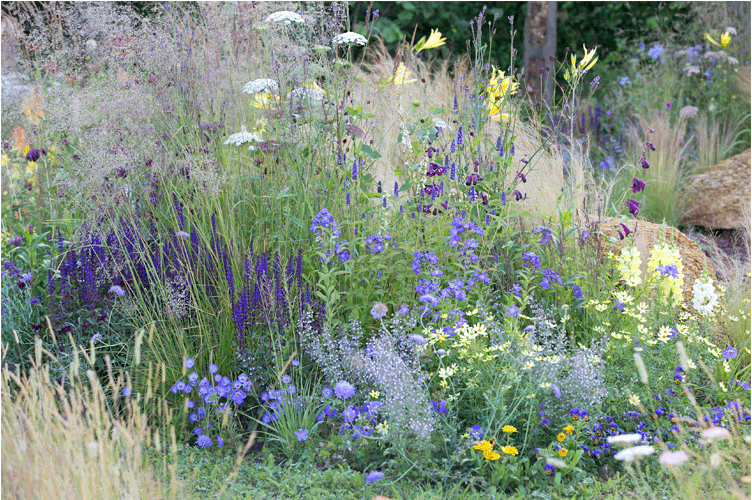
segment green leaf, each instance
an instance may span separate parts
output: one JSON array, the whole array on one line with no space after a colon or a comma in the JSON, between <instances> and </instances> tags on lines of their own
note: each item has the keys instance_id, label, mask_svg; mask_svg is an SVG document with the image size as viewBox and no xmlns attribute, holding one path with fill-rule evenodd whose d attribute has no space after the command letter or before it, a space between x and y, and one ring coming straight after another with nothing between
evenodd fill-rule
<instances>
[{"instance_id":1,"label":"green leaf","mask_svg":"<svg viewBox=\"0 0 752 500\"><path fill-rule=\"evenodd\" d=\"M361 147L361 151L367 155L370 158L375 160L376 159L381 158L381 155L377 151L366 145L362 145Z\"/></svg>"},{"instance_id":2,"label":"green leaf","mask_svg":"<svg viewBox=\"0 0 752 500\"><path fill-rule=\"evenodd\" d=\"M432 114L437 115L442 114L446 111L444 109L433 107L429 107L429 112Z\"/></svg>"}]
</instances>

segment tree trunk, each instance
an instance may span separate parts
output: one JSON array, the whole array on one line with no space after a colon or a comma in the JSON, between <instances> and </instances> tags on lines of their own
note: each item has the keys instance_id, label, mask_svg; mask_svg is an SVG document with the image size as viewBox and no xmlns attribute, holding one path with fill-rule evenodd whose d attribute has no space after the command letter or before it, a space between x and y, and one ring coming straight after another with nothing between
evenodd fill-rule
<instances>
[{"instance_id":1,"label":"tree trunk","mask_svg":"<svg viewBox=\"0 0 752 500\"><path fill-rule=\"evenodd\" d=\"M525 80L524 84L529 95L537 99L543 98L546 104L552 105L553 87L554 82L552 76L554 70L553 59L556 54L556 37L557 3L553 1L542 2L538 1L527 1L527 13L524 30L524 70Z\"/></svg>"}]
</instances>

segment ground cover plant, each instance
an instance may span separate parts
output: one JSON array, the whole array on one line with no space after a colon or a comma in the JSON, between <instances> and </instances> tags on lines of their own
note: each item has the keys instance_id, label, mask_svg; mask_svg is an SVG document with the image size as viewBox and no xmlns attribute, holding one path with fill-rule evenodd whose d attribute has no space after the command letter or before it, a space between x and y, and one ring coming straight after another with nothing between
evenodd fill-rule
<instances>
[{"instance_id":1,"label":"ground cover plant","mask_svg":"<svg viewBox=\"0 0 752 500\"><path fill-rule=\"evenodd\" d=\"M661 100L647 103L623 143L626 162L612 178L599 167L602 141L590 149L581 106L601 84L596 47L573 50L555 66L558 97L546 113L525 98L518 68L497 68L488 48L498 30L513 31L514 21L481 11L474 19L468 54L455 63L431 61L431 53L446 42L438 29L389 53L372 31L379 11L368 9L361 34L350 30L346 3L144 4L136 11L110 3L37 5L13 3L3 15L18 42L11 69L28 78L3 100L2 357L3 492L11 496L63 497L373 498L599 497L647 496L744 498L750 494L749 263L716 255L728 269L723 285L704 274L689 284L676 242L663 238L642 255L633 241L645 212L666 214L656 203L682 179L686 160L676 158L688 118ZM618 238L605 236L598 223L608 215L619 218ZM726 49L732 35L727 31L708 38ZM693 106L706 109L702 92ZM734 56L717 54L721 66ZM606 133L591 119L594 134Z\"/></svg>"}]
</instances>

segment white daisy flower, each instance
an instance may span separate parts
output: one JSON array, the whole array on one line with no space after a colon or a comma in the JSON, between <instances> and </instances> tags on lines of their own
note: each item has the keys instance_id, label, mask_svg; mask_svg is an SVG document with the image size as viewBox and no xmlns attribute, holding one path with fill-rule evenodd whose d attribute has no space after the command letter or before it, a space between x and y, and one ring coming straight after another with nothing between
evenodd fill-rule
<instances>
[{"instance_id":1,"label":"white daisy flower","mask_svg":"<svg viewBox=\"0 0 752 500\"><path fill-rule=\"evenodd\" d=\"M269 79L256 79L245 84L241 90L245 93L252 94L266 92L277 92L279 88L278 84L275 80Z\"/></svg>"},{"instance_id":2,"label":"white daisy flower","mask_svg":"<svg viewBox=\"0 0 752 500\"><path fill-rule=\"evenodd\" d=\"M266 22L272 22L281 23L283 22L287 25L294 23L304 23L303 17L298 14L294 12L286 11L279 11L269 15L266 19Z\"/></svg>"},{"instance_id":3,"label":"white daisy flower","mask_svg":"<svg viewBox=\"0 0 752 500\"><path fill-rule=\"evenodd\" d=\"M356 45L365 46L368 40L363 36L357 33L350 31L344 33L337 35L333 40L334 44L343 45L354 44Z\"/></svg>"},{"instance_id":4,"label":"white daisy flower","mask_svg":"<svg viewBox=\"0 0 752 500\"><path fill-rule=\"evenodd\" d=\"M239 146L244 143L253 141L258 142L263 142L263 139L258 136L258 135L247 132L246 128L243 124L241 127L241 132L230 135L224 143L226 145L231 145Z\"/></svg>"}]
</instances>

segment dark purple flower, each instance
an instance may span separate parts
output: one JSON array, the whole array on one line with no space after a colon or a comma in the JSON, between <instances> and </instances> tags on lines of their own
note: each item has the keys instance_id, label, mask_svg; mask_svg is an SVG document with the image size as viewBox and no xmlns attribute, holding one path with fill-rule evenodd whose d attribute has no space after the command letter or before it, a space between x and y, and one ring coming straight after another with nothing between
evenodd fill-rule
<instances>
[{"instance_id":1,"label":"dark purple flower","mask_svg":"<svg viewBox=\"0 0 752 500\"><path fill-rule=\"evenodd\" d=\"M526 181L526 177L524 173L518 171L516 177L520 178L524 184Z\"/></svg>"},{"instance_id":2,"label":"dark purple flower","mask_svg":"<svg viewBox=\"0 0 752 500\"><path fill-rule=\"evenodd\" d=\"M629 199L627 201L627 207L629 211L632 215L637 215L639 211L639 205L642 203L635 201L637 200Z\"/></svg>"},{"instance_id":3,"label":"dark purple flower","mask_svg":"<svg viewBox=\"0 0 752 500\"><path fill-rule=\"evenodd\" d=\"M523 199L523 195L521 194L519 190L514 190L513 193L514 196L516 201L519 201Z\"/></svg>"},{"instance_id":4,"label":"dark purple flower","mask_svg":"<svg viewBox=\"0 0 752 500\"><path fill-rule=\"evenodd\" d=\"M467 178L465 183L467 187L468 186L473 185L473 186L478 185L476 184L484 179L481 177L476 173L471 173Z\"/></svg>"},{"instance_id":5,"label":"dark purple flower","mask_svg":"<svg viewBox=\"0 0 752 500\"><path fill-rule=\"evenodd\" d=\"M22 245L23 243L23 238L20 236L16 236L11 238L10 238L8 242L10 246L17 247Z\"/></svg>"},{"instance_id":6,"label":"dark purple flower","mask_svg":"<svg viewBox=\"0 0 752 500\"><path fill-rule=\"evenodd\" d=\"M624 235L627 236L633 232L629 230L629 229L625 224L621 223L621 226L624 230Z\"/></svg>"},{"instance_id":7,"label":"dark purple flower","mask_svg":"<svg viewBox=\"0 0 752 500\"><path fill-rule=\"evenodd\" d=\"M640 164L643 169L647 169L651 167L644 156L642 156L639 161Z\"/></svg>"},{"instance_id":8,"label":"dark purple flower","mask_svg":"<svg viewBox=\"0 0 752 500\"><path fill-rule=\"evenodd\" d=\"M641 180L636 177L632 179L631 188L634 194L645 190L646 184Z\"/></svg>"}]
</instances>

